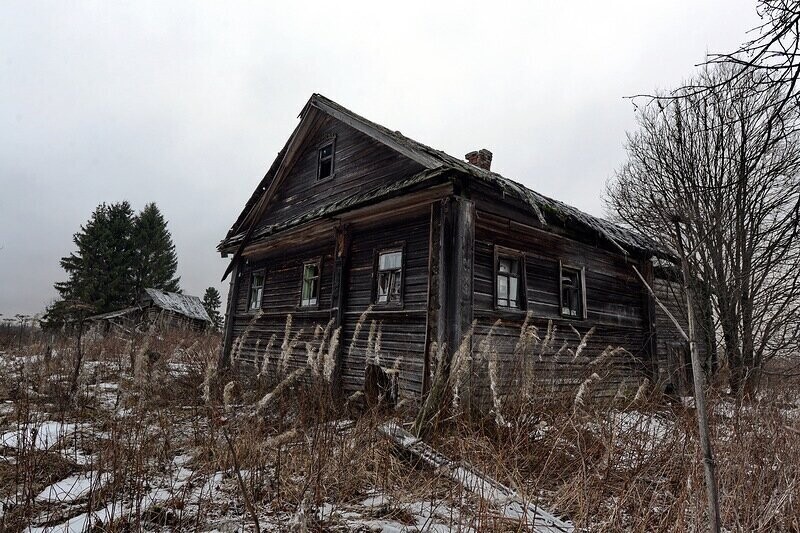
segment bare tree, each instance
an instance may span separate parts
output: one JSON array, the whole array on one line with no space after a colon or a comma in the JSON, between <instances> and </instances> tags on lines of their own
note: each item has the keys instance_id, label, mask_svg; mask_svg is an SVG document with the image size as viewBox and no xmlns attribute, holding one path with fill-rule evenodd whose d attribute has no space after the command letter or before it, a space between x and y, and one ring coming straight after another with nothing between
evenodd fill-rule
<instances>
[{"instance_id":1,"label":"bare tree","mask_svg":"<svg viewBox=\"0 0 800 533\"><path fill-rule=\"evenodd\" d=\"M762 75L753 71L732 78L732 66L724 65L708 69L689 85L710 88L700 93L684 87L667 100L657 99L637 113L639 130L627 136L628 161L608 184L606 196L607 206L622 221L646 233L664 238L677 250L677 241L672 221L676 215L687 222L684 240L693 274L710 290L716 319L731 372L730 385L735 392L748 391L758 384L759 370L766 358L798 345L797 319L800 312L800 249L797 222L800 205L800 137L795 126L797 106L785 104L776 115L777 104L785 100L781 87L763 90Z\"/></svg>"},{"instance_id":2,"label":"bare tree","mask_svg":"<svg viewBox=\"0 0 800 533\"><path fill-rule=\"evenodd\" d=\"M739 49L731 53L711 54L708 64L725 64L731 67L725 76L714 80L712 84L698 84L694 86L703 89L718 88L724 85L736 84L740 78L751 76L755 72L759 73L755 85L750 89L759 92L771 92L777 89L781 91L782 98L771 98L764 102L773 108L773 113L779 114L785 106L797 97L797 85L800 78L800 0L758 0L757 11L762 23L751 31L752 38L744 43Z\"/></svg>"}]
</instances>

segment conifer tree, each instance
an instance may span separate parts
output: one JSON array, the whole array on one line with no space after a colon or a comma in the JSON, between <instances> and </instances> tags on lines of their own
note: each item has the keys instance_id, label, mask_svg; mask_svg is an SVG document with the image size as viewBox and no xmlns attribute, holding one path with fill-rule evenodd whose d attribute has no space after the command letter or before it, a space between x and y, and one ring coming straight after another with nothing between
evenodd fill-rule
<instances>
[{"instance_id":1,"label":"conifer tree","mask_svg":"<svg viewBox=\"0 0 800 533\"><path fill-rule=\"evenodd\" d=\"M133 288L133 273L132 266L135 253L133 238L134 215L129 203L125 201L114 204L102 204L97 207L89 220L72 239L78 250L61 259L60 263L68 275L68 281L55 283L55 287L63 301L80 301L92 307L97 313L101 313L119 309L132 304L135 300L136 294Z\"/></svg>"},{"instance_id":2,"label":"conifer tree","mask_svg":"<svg viewBox=\"0 0 800 533\"><path fill-rule=\"evenodd\" d=\"M148 203L135 219L134 224L134 240L137 253L133 267L134 283L137 294L142 292L146 288L155 288L172 292L180 292L179 282L180 278L175 276L177 269L177 254L165 219L155 203Z\"/></svg>"},{"instance_id":3,"label":"conifer tree","mask_svg":"<svg viewBox=\"0 0 800 533\"><path fill-rule=\"evenodd\" d=\"M72 238L77 250L61 259L60 263L68 275L68 280L54 284L61 299L48 307L44 322L56 328L66 320L76 320L75 313L70 309L91 309L93 313L103 313L120 309L133 305L146 286L179 293L179 278L175 277L177 266L177 256L165 219L154 203L149 204L136 216L129 203L125 202L99 205L88 220Z\"/></svg>"},{"instance_id":4,"label":"conifer tree","mask_svg":"<svg viewBox=\"0 0 800 533\"><path fill-rule=\"evenodd\" d=\"M203 305L211 319L214 326L217 329L221 327L222 320L219 311L221 304L221 299L219 291L213 287L208 287L203 297Z\"/></svg>"}]
</instances>

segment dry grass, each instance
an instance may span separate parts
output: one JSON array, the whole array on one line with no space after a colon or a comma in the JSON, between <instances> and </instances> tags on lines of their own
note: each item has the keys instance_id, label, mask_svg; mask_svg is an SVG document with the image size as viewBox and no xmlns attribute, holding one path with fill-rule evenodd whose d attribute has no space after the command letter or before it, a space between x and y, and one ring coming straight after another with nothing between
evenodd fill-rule
<instances>
[{"instance_id":1,"label":"dry grass","mask_svg":"<svg viewBox=\"0 0 800 533\"><path fill-rule=\"evenodd\" d=\"M340 335L323 324L306 345L288 322L284 338L270 341L259 370L234 372L218 382L214 371L219 339L212 336L182 335L87 339L78 395L68 398L69 376L75 354L73 338L32 339L2 357L0 433L28 436L21 445L0 447L0 498L4 503L0 530L17 531L32 523L40 526L61 524L84 513L107 509L103 530L188 530L233 526L254 530L250 504L262 530L329 531L346 531L375 522L407 525L412 531L442 524L459 531L518 531L525 525L500 517L491 503L453 483L444 472L434 472L408 463L376 429L390 418L410 421L413 412L332 401L330 386L332 348ZM463 342L455 357L451 387L459 393L441 416L430 443L453 458L464 460L588 531L705 531L705 502L694 412L680 403L671 405L646 387L601 400L593 394L593 384L605 377L603 362L588 366L569 396L554 397L548 383L537 380L527 361L556 357L578 358L587 338L577 338L574 347L552 346L550 331L537 332L523 326L517 350L521 363L513 391L501 388L491 338L471 353ZM799 531L800 406L795 385L784 380L765 389L756 402L741 406L711 390L710 399L724 526L731 531ZM49 484L86 471L110 476L108 483L96 483L75 502L49 503L36 498ZM487 403L469 402L469 373L496 374ZM287 349L304 349L310 365L298 380L286 371ZM380 325L361 320L369 334L371 360L381 360ZM57 425L56 441L41 447L31 432L46 421Z\"/></svg>"}]
</instances>

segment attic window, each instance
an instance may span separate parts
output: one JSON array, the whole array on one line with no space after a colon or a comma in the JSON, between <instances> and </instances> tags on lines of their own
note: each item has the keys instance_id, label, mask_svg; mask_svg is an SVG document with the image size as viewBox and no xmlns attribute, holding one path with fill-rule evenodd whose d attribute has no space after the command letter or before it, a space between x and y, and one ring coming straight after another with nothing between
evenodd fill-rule
<instances>
[{"instance_id":1,"label":"attic window","mask_svg":"<svg viewBox=\"0 0 800 533\"><path fill-rule=\"evenodd\" d=\"M581 268L568 267L561 264L560 269L560 289L561 303L560 307L562 316L573 318L586 318L584 274L584 270Z\"/></svg>"},{"instance_id":2,"label":"attic window","mask_svg":"<svg viewBox=\"0 0 800 533\"><path fill-rule=\"evenodd\" d=\"M257 310L261 308L263 294L264 280L264 271L260 272L256 272L251 275L250 291L248 305L248 309L251 311Z\"/></svg>"},{"instance_id":3,"label":"attic window","mask_svg":"<svg viewBox=\"0 0 800 533\"><path fill-rule=\"evenodd\" d=\"M328 178L333 175L334 155L334 142L332 141L322 146L318 151L318 169L317 178L320 180Z\"/></svg>"}]
</instances>

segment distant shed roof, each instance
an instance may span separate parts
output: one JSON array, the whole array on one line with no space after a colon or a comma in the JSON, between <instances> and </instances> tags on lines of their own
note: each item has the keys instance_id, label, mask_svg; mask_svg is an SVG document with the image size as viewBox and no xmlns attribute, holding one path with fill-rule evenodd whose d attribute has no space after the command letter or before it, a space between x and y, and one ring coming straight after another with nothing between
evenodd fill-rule
<instances>
[{"instance_id":1,"label":"distant shed roof","mask_svg":"<svg viewBox=\"0 0 800 533\"><path fill-rule=\"evenodd\" d=\"M646 236L601 218L590 215L562 202L547 197L497 173L486 170L421 143L363 117L319 94L313 94L301 113L303 120L312 107L341 121L425 166L428 170L413 177L409 180L416 183L441 175L430 170L448 170L457 172L483 182L507 195L524 203L532 214L544 225L557 221L582 227L596 234L602 239L615 245L620 245L631 251L639 251L670 259L673 253ZM315 212L305 214L297 220L285 221L260 230L251 236L255 238L275 233L301 222L333 214L345 206L349 208L381 196L386 192L384 187L316 208ZM294 139L293 135L251 197L235 223L218 247L221 252L225 247L242 242L246 232L244 223L266 189L267 184L274 178L279 162Z\"/></svg>"},{"instance_id":2,"label":"distant shed roof","mask_svg":"<svg viewBox=\"0 0 800 533\"><path fill-rule=\"evenodd\" d=\"M87 320L92 321L96 321L109 320L127 315L140 310L140 307L134 306L101 314L93 315L87 318Z\"/></svg>"},{"instance_id":3,"label":"distant shed roof","mask_svg":"<svg viewBox=\"0 0 800 533\"><path fill-rule=\"evenodd\" d=\"M177 313L193 319L212 322L200 299L196 296L186 295L163 291L152 288L146 288L145 292L157 307Z\"/></svg>"}]
</instances>

